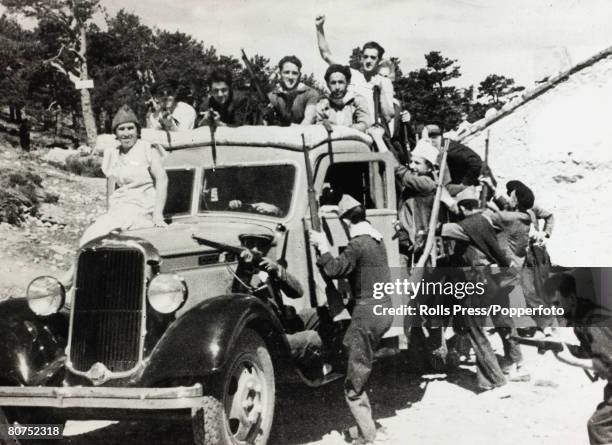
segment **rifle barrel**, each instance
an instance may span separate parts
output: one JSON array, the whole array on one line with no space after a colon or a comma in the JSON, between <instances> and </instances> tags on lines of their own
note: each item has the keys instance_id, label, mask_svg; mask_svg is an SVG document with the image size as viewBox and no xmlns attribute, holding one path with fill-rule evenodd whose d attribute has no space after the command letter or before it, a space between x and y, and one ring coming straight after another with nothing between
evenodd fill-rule
<instances>
[{"instance_id":1,"label":"rifle barrel","mask_svg":"<svg viewBox=\"0 0 612 445\"><path fill-rule=\"evenodd\" d=\"M306 146L304 133L302 135L303 149L305 162L308 190L309 212L310 210L311 224L313 230L317 231L321 231L321 226L318 213L318 205L316 197L316 193L314 189L314 181L313 176L312 167L309 156L309 152Z\"/></svg>"},{"instance_id":2,"label":"rifle barrel","mask_svg":"<svg viewBox=\"0 0 612 445\"><path fill-rule=\"evenodd\" d=\"M268 104L270 103L269 99L260 83L257 78L253 67L244 50L245 49L241 49L242 55L242 59L248 71L251 78L252 85L254 86L256 91L260 98L264 103Z\"/></svg>"}]
</instances>

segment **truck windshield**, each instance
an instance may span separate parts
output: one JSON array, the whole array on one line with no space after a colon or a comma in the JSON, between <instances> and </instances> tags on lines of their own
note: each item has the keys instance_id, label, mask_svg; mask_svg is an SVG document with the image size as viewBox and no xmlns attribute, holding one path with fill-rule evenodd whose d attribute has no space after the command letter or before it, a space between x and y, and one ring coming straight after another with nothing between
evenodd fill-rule
<instances>
[{"instance_id":1,"label":"truck windshield","mask_svg":"<svg viewBox=\"0 0 612 445\"><path fill-rule=\"evenodd\" d=\"M242 166L220 167L214 170L205 168L203 176L203 185L199 203L199 211L214 211L252 213L280 217L286 216L290 209L295 179L295 166L288 164L279 164L275 165Z\"/></svg>"}]
</instances>

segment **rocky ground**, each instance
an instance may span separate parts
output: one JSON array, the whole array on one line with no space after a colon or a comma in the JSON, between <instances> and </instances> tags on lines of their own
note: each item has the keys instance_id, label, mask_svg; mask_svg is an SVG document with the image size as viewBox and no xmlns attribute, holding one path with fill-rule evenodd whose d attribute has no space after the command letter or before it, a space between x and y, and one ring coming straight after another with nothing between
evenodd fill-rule
<instances>
[{"instance_id":1,"label":"rocky ground","mask_svg":"<svg viewBox=\"0 0 612 445\"><path fill-rule=\"evenodd\" d=\"M420 375L405 371L408 366L400 360L389 360L378 364L371 383L370 398L376 418L388 430L388 445L422 444L427 445L517 445L575 445L588 444L586 429L587 420L601 399L604 384L600 381L591 383L580 369L569 367L557 361L549 352L542 356L532 348L523 348L531 373L531 382L508 383L508 391L477 394L474 390L474 366L468 363L450 374ZM351 425L351 418L342 396L342 383L338 382L324 388L312 389L299 385L279 388L271 445L341 445L345 443L338 431ZM100 443L121 445L151 443L160 444L191 443L189 423L155 422L151 421L131 422L84 422L68 421L62 444L91 445Z\"/></svg>"},{"instance_id":2,"label":"rocky ground","mask_svg":"<svg viewBox=\"0 0 612 445\"><path fill-rule=\"evenodd\" d=\"M21 228L0 222L0 299L22 296L30 280L38 275L55 275L69 268L72 262L76 246L81 233L105 208L105 187L103 179L77 176L59 169L42 160L45 151L24 154L5 146L0 146L0 168L24 169L33 168L43 179L43 190L59 195L57 204L42 203L38 217L28 216Z\"/></svg>"}]
</instances>

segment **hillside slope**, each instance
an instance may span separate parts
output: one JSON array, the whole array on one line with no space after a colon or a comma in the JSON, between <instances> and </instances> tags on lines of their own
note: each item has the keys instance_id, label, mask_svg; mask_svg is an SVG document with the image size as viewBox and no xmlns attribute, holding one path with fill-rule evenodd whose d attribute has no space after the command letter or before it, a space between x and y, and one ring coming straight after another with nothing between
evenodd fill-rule
<instances>
[{"instance_id":1,"label":"hillside slope","mask_svg":"<svg viewBox=\"0 0 612 445\"><path fill-rule=\"evenodd\" d=\"M612 106L612 49L578 71L561 77L554 86L508 113L487 127L479 129L462 141L483 156L487 129L490 131L490 153L489 162L494 172L502 183L512 179L520 179L533 188L538 203L554 212L557 225L548 245L553 262L568 266L612 266L612 236L609 229L609 223L612 213L609 204L612 187L612 128L609 124Z\"/></svg>"},{"instance_id":2,"label":"hillside slope","mask_svg":"<svg viewBox=\"0 0 612 445\"><path fill-rule=\"evenodd\" d=\"M84 229L96 216L104 211L105 201L105 188L104 179L75 176L46 163L40 157L46 152L42 150L31 154L22 154L7 144L0 144L0 170L10 169L21 170L32 169L43 178L43 190L59 195L58 202L53 204L42 204L38 217L28 216L22 227L15 227L5 223L0 223L0 299L22 296L30 280L39 275L55 274L68 269L73 259L79 237Z\"/></svg>"}]
</instances>

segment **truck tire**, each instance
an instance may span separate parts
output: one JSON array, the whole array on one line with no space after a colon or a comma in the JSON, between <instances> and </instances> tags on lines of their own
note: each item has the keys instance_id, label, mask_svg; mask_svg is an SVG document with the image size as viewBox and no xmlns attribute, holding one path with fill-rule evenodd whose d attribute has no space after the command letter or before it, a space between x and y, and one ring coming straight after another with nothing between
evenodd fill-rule
<instances>
[{"instance_id":1,"label":"truck tire","mask_svg":"<svg viewBox=\"0 0 612 445\"><path fill-rule=\"evenodd\" d=\"M241 444L258 445L265 445L269 438L272 425L275 401L275 385L273 364L269 353L261 337L253 330L245 329L240 336L224 368L218 376L205 383L205 387L208 391L204 398L202 407L192 410L192 425L195 445L237 445Z\"/></svg>"}]
</instances>

